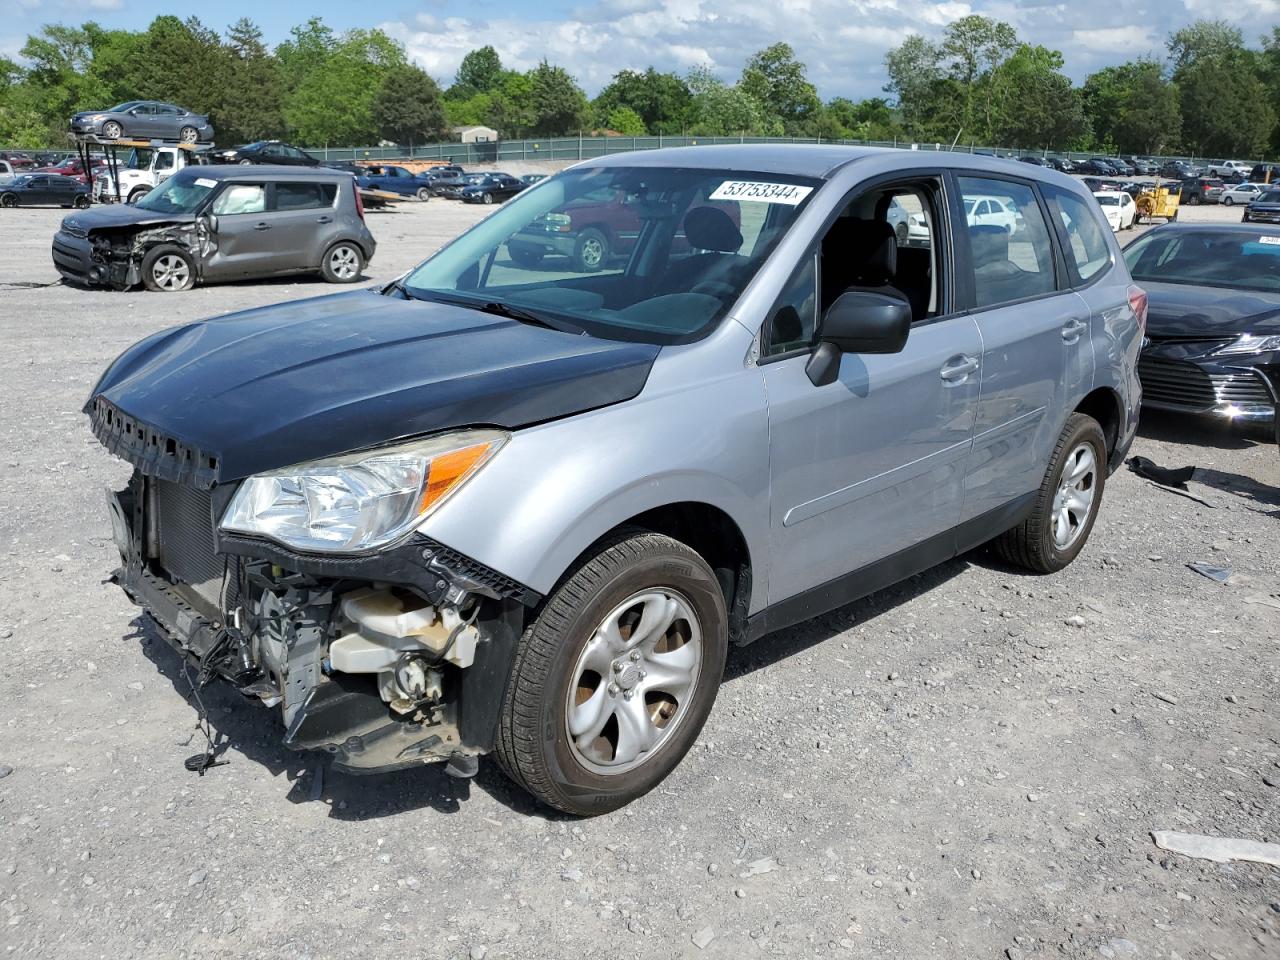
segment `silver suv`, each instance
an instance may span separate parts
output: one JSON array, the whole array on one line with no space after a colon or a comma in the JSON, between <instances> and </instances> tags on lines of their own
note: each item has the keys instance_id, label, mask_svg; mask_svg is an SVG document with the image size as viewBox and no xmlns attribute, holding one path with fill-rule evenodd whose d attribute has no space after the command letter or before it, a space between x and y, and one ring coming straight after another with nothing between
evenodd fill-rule
<instances>
[{"instance_id":1,"label":"silver suv","mask_svg":"<svg viewBox=\"0 0 1280 960\"><path fill-rule=\"evenodd\" d=\"M125 352L102 377L85 408L99 439L136 470L109 506L123 563L115 578L184 656L281 712L286 746L327 752L342 771L381 771L438 760L463 777L489 752L515 781L551 806L580 815L616 809L661 783L690 748L712 708L730 644L747 644L989 542L1006 561L1043 575L1064 568L1083 549L1101 505L1105 483L1133 439L1140 400L1135 368L1147 310L1094 199L1072 179L1049 170L978 157L845 148L740 146L654 151L585 162L532 187L386 289L273 306L163 331ZM529 229L566 230L614 196L626 211L592 229L627 223L629 236L606 236L609 255L585 267L571 255L512 256ZM903 239L891 218L906 215L914 229Z\"/></svg>"}]
</instances>

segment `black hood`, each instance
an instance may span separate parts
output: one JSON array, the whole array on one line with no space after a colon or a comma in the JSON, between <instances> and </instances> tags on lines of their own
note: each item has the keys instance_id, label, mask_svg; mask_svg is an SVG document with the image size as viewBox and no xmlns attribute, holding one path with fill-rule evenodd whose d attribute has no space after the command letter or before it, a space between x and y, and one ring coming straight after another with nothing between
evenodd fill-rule
<instances>
[{"instance_id":1,"label":"black hood","mask_svg":"<svg viewBox=\"0 0 1280 960\"><path fill-rule=\"evenodd\" d=\"M98 205L89 210L77 212L64 218L62 227L83 236L92 230L164 223L193 223L196 219L195 214L167 213L143 209L131 204Z\"/></svg>"},{"instance_id":2,"label":"black hood","mask_svg":"<svg viewBox=\"0 0 1280 960\"><path fill-rule=\"evenodd\" d=\"M105 372L86 407L101 442L148 473L207 484L237 480L259 472L446 429L476 425L516 428L631 399L641 391L660 347L577 336L452 305L400 299L359 291L257 309L162 331L129 348Z\"/></svg>"},{"instance_id":3,"label":"black hood","mask_svg":"<svg viewBox=\"0 0 1280 960\"><path fill-rule=\"evenodd\" d=\"M1203 335L1206 340L1230 338L1243 333L1280 334L1280 294L1190 285L1159 283L1138 280L1139 285L1148 293L1148 335L1154 339L1169 338L1187 338Z\"/></svg>"}]
</instances>

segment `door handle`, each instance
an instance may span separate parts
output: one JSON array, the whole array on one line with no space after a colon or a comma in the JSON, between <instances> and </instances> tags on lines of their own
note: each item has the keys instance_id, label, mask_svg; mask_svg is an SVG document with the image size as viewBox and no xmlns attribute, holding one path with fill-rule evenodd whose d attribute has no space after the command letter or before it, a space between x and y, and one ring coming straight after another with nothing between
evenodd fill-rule
<instances>
[{"instance_id":1,"label":"door handle","mask_svg":"<svg viewBox=\"0 0 1280 960\"><path fill-rule=\"evenodd\" d=\"M321 216L317 218L317 222L323 224L333 223L333 217L325 215L327 216Z\"/></svg>"},{"instance_id":2,"label":"door handle","mask_svg":"<svg viewBox=\"0 0 1280 960\"><path fill-rule=\"evenodd\" d=\"M1073 318L1062 327L1061 335L1064 342L1069 345L1076 343L1087 329L1087 324L1083 321L1077 318Z\"/></svg>"},{"instance_id":3,"label":"door handle","mask_svg":"<svg viewBox=\"0 0 1280 960\"><path fill-rule=\"evenodd\" d=\"M254 230L261 231L270 229L270 224L262 222L254 225Z\"/></svg>"},{"instance_id":4,"label":"door handle","mask_svg":"<svg viewBox=\"0 0 1280 960\"><path fill-rule=\"evenodd\" d=\"M962 381L978 370L980 365L978 358L961 355L953 358L940 369L940 378L948 383L957 383Z\"/></svg>"}]
</instances>

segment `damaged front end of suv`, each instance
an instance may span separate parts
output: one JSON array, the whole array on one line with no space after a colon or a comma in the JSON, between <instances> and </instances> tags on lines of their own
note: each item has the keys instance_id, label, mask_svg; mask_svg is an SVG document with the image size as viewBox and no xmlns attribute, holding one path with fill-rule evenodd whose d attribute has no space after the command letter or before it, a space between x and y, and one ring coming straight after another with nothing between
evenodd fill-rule
<instances>
[{"instance_id":1,"label":"damaged front end of suv","mask_svg":"<svg viewBox=\"0 0 1280 960\"><path fill-rule=\"evenodd\" d=\"M491 749L499 704L524 605L536 602L538 595L423 536L411 535L389 549L370 552L370 546L429 511L503 442L498 431L463 431L435 441L246 480L239 484L212 484L218 460L166 437L96 397L88 409L96 435L110 450L136 466L126 488L108 496L113 532L122 560L112 579L152 615L168 642L207 675L218 675L254 700L279 708L287 747L331 753L335 767L354 773L380 772L445 759L464 772L474 771L472 758ZM317 540L305 554L285 544L295 534ZM337 544L344 552L329 557L315 549ZM375 536L372 524L389 523L393 527Z\"/></svg>"}]
</instances>

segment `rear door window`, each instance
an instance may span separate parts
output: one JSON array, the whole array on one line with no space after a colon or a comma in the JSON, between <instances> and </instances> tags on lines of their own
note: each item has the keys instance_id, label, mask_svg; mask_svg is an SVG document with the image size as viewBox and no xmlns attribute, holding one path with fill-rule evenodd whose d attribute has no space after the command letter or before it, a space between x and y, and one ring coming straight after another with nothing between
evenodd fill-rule
<instances>
[{"instance_id":1,"label":"rear door window","mask_svg":"<svg viewBox=\"0 0 1280 960\"><path fill-rule=\"evenodd\" d=\"M1051 293L1056 289L1052 245L1047 225L1035 194L1029 185L1012 181L960 176L956 180L966 212L966 224L973 275L975 307L987 307ZM969 213L968 200L976 201L974 209Z\"/></svg>"},{"instance_id":2,"label":"rear door window","mask_svg":"<svg viewBox=\"0 0 1280 960\"><path fill-rule=\"evenodd\" d=\"M332 206L336 193L337 185L332 183L302 182L280 182L275 185L275 210L282 212L296 210L312 209Z\"/></svg>"},{"instance_id":3,"label":"rear door window","mask_svg":"<svg viewBox=\"0 0 1280 960\"><path fill-rule=\"evenodd\" d=\"M1060 224L1060 235L1068 263L1073 268L1078 282L1087 282L1104 270L1111 260L1111 251L1104 229L1109 233L1109 228L1099 223L1096 205L1092 208L1074 194L1048 184L1042 184L1042 189Z\"/></svg>"}]
</instances>

